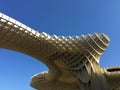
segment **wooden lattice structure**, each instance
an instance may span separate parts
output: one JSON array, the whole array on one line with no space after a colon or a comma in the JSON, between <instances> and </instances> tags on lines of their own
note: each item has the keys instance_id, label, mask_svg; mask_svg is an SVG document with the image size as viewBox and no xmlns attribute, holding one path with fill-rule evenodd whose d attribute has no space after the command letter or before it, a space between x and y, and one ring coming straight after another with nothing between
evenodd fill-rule
<instances>
[{"instance_id":1,"label":"wooden lattice structure","mask_svg":"<svg viewBox=\"0 0 120 90\"><path fill-rule=\"evenodd\" d=\"M38 90L120 90L120 67L112 67L101 69L99 65L99 61L100 57L102 54L106 49L109 44L110 40L108 36L102 33L103 34L96 34L98 33L79 36L62 36L50 35L43 32L39 33L41 32L36 31L21 23L1 13L0 14L0 47L8 49L13 50L27 54L41 61L47 65L50 71L41 73L32 76L30 85Z\"/></svg>"}]
</instances>

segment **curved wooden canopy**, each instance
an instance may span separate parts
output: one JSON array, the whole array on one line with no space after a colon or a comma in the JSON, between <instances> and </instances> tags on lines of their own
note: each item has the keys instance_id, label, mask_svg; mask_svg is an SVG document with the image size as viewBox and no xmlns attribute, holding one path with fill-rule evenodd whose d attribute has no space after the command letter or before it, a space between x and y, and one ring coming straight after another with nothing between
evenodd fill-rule
<instances>
[{"instance_id":1,"label":"curved wooden canopy","mask_svg":"<svg viewBox=\"0 0 120 90\"><path fill-rule=\"evenodd\" d=\"M46 64L48 66L49 70L48 74L50 74L49 78L50 80L55 79L58 83L60 79L60 76L65 85L66 84L71 81L71 79L65 81L66 75L70 74L73 75L69 77L74 77L79 80L78 81L78 82L74 84L78 84L79 88L78 89L74 89L75 90L83 89L84 90L109 90L108 87L107 82L99 66L99 61L100 57L102 54L106 49L109 44L110 40L108 36L102 33L100 34L94 33L96 34L91 34L79 36L62 36L50 35L43 32L40 33L17 21L1 13L0 14L0 47L2 48L6 48L12 50L16 50L16 51L24 53L34 57L39 60ZM74 90L70 88L68 89L50 89L52 90ZM44 90L43 87L42 90ZM35 87L37 86L32 86Z\"/></svg>"}]
</instances>

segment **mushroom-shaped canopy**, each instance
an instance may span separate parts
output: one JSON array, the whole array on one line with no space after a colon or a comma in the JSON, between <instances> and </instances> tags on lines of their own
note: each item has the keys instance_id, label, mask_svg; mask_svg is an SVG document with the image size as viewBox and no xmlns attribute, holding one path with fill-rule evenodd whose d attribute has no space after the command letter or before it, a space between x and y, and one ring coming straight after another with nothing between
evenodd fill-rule
<instances>
[{"instance_id":1,"label":"mushroom-shaped canopy","mask_svg":"<svg viewBox=\"0 0 120 90\"><path fill-rule=\"evenodd\" d=\"M34 57L47 65L49 69L49 72L47 73L42 73L45 75L43 76L40 73L40 79L43 77L45 78L41 80L40 81L48 80L47 84L49 87L49 82L54 84L55 82L64 83L63 85L67 84L70 88L67 89L72 90L78 90L76 89L71 88L72 86L77 87L77 79L84 83L88 83L90 79L91 70L95 71L94 70L94 65L93 67L92 62L98 63L99 65L99 59L101 55L107 47L110 41L108 36L102 33L100 34L95 33L95 34L82 35L81 37L79 36L62 36L50 35L43 32L40 33L17 21L1 13L0 14L0 47L8 49L13 50L27 54ZM35 77L38 76L36 75L34 76L33 75L31 82L31 86L32 86L38 89L39 88L42 90L45 90L41 87L45 87L44 85L40 87L39 86L39 85L34 83L41 83L34 78ZM50 90L50 88L48 89L44 89L46 90ZM38 79L39 79L39 77L37 78Z\"/></svg>"}]
</instances>

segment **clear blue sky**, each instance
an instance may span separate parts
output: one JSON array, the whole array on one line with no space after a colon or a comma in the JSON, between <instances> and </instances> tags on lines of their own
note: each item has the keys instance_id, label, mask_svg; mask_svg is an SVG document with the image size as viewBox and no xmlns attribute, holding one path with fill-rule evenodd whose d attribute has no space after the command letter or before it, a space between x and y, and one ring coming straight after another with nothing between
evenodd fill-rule
<instances>
[{"instance_id":1,"label":"clear blue sky","mask_svg":"<svg viewBox=\"0 0 120 90\"><path fill-rule=\"evenodd\" d=\"M50 34L63 35L78 35L90 33L94 33L96 32L101 33L101 32L106 34L110 36L111 40L110 45L101 58L100 63L101 67L105 67L109 66L120 65L120 13L120 0L0 0L0 12L4 13L27 25L32 28L41 32L45 32ZM30 78L33 75L37 73L42 71L47 70L47 67L42 63L31 57L21 53L3 49L0 49L0 90L35 90L29 86Z\"/></svg>"}]
</instances>

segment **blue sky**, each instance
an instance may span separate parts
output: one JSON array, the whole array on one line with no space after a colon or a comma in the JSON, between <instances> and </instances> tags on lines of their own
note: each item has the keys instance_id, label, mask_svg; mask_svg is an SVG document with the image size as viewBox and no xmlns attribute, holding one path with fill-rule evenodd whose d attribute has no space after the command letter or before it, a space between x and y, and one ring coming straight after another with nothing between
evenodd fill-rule
<instances>
[{"instance_id":1,"label":"blue sky","mask_svg":"<svg viewBox=\"0 0 120 90\"><path fill-rule=\"evenodd\" d=\"M97 32L100 33L104 33L110 36L111 41L109 46L105 52L102 56L100 62L100 66L103 67L111 66L120 65L120 46L120 15L120 0L0 0L0 12L12 17L21 22L36 30L38 30L41 32L45 32L50 34L63 35L78 35ZM40 72L47 70L47 67L41 62L40 62L33 58L24 54L18 52L2 49L0 49L0 90L35 90L29 86L30 78L33 75Z\"/></svg>"}]
</instances>

